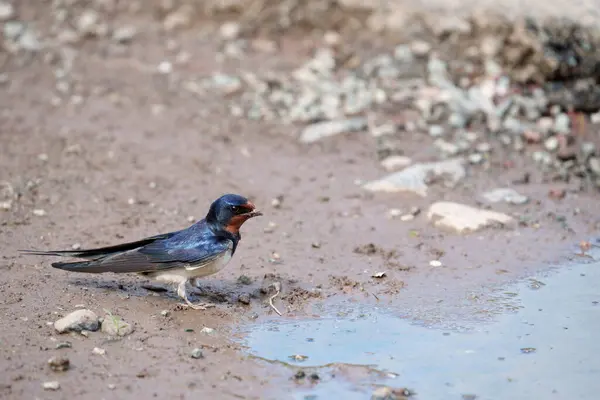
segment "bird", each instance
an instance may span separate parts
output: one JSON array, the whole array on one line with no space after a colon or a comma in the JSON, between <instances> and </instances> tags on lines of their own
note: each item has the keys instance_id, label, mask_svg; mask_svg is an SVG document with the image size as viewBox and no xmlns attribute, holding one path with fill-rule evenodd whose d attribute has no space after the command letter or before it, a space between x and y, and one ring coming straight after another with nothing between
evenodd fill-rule
<instances>
[{"instance_id":1,"label":"bird","mask_svg":"<svg viewBox=\"0 0 600 400\"><path fill-rule=\"evenodd\" d=\"M207 304L194 304L189 298L187 288L189 283L197 287L197 279L219 272L228 264L234 254L241 239L240 228L248 219L263 215L247 198L237 194L224 194L212 203L205 218L182 230L160 234L132 242L118 244L106 247L83 250L58 250L54 251L20 250L23 254L80 258L87 261L63 262L53 262L52 267L65 271L87 273L135 273L163 283L175 284L177 288L177 295L184 301L183 306L195 309L205 309Z\"/></svg>"}]
</instances>

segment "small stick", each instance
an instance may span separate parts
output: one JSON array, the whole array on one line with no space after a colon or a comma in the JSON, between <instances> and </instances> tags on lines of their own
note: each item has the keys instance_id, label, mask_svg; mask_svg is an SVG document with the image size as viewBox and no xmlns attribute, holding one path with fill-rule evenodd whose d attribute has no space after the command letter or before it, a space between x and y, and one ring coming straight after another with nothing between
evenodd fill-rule
<instances>
[{"instance_id":1,"label":"small stick","mask_svg":"<svg viewBox=\"0 0 600 400\"><path fill-rule=\"evenodd\" d=\"M281 312L279 311L273 303L273 299L277 297L280 293L280 284L279 282L275 282L273 285L276 291L276 293L269 298L269 304L272 309L280 316L282 316Z\"/></svg>"}]
</instances>

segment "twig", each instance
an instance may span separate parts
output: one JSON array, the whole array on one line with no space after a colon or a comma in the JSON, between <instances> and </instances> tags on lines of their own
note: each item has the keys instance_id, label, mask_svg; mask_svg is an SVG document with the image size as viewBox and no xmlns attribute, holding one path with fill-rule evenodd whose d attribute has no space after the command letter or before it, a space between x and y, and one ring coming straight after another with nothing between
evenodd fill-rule
<instances>
[{"instance_id":1,"label":"twig","mask_svg":"<svg viewBox=\"0 0 600 400\"><path fill-rule=\"evenodd\" d=\"M273 299L277 297L280 293L280 284L279 282L275 282L273 285L276 291L276 293L269 298L269 304L272 309L280 316L282 316L281 312L279 311L273 303Z\"/></svg>"}]
</instances>

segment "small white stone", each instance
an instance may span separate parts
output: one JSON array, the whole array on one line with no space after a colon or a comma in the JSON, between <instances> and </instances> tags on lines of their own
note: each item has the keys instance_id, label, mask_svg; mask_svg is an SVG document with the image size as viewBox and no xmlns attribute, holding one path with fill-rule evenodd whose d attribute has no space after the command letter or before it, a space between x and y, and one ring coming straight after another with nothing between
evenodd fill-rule
<instances>
[{"instance_id":1,"label":"small white stone","mask_svg":"<svg viewBox=\"0 0 600 400\"><path fill-rule=\"evenodd\" d=\"M236 39L239 35L241 30L240 25L239 23L230 21L223 24L220 28L220 33L221 37L225 40L232 40Z\"/></svg>"},{"instance_id":2,"label":"small white stone","mask_svg":"<svg viewBox=\"0 0 600 400\"><path fill-rule=\"evenodd\" d=\"M402 210L395 208L393 208L388 211L389 216L393 218L400 217L402 214Z\"/></svg>"},{"instance_id":3,"label":"small white stone","mask_svg":"<svg viewBox=\"0 0 600 400\"><path fill-rule=\"evenodd\" d=\"M438 260L433 260L429 262L429 265L432 267L440 267L442 266L442 262Z\"/></svg>"},{"instance_id":4,"label":"small white stone","mask_svg":"<svg viewBox=\"0 0 600 400\"><path fill-rule=\"evenodd\" d=\"M497 223L504 226L510 224L514 221L513 218L505 214L476 208L461 204L449 202L438 202L431 205L428 212L428 219L432 221L435 226L454 230L460 233L466 233L476 231L492 224Z\"/></svg>"},{"instance_id":5,"label":"small white stone","mask_svg":"<svg viewBox=\"0 0 600 400\"><path fill-rule=\"evenodd\" d=\"M158 72L162 74L168 74L172 73L173 69L173 66L171 62L167 61L164 61L160 63L157 68Z\"/></svg>"},{"instance_id":6,"label":"small white stone","mask_svg":"<svg viewBox=\"0 0 600 400\"><path fill-rule=\"evenodd\" d=\"M203 327L200 332L206 334L210 334L214 332L214 329L212 328L207 327Z\"/></svg>"},{"instance_id":7,"label":"small white stone","mask_svg":"<svg viewBox=\"0 0 600 400\"><path fill-rule=\"evenodd\" d=\"M44 382L42 385L44 390L50 390L55 391L60 389L60 383L57 381L50 381L48 382Z\"/></svg>"},{"instance_id":8,"label":"small white stone","mask_svg":"<svg viewBox=\"0 0 600 400\"><path fill-rule=\"evenodd\" d=\"M106 354L106 350L101 348L95 347L94 347L92 351L93 354L98 355L104 355Z\"/></svg>"},{"instance_id":9,"label":"small white stone","mask_svg":"<svg viewBox=\"0 0 600 400\"><path fill-rule=\"evenodd\" d=\"M37 216L41 217L47 215L46 211L42 209L34 209L33 212L34 215Z\"/></svg>"},{"instance_id":10,"label":"small white stone","mask_svg":"<svg viewBox=\"0 0 600 400\"><path fill-rule=\"evenodd\" d=\"M15 15L14 8L10 3L4 1L0 1L0 21L4 22L5 21L12 19Z\"/></svg>"},{"instance_id":11,"label":"small white stone","mask_svg":"<svg viewBox=\"0 0 600 400\"><path fill-rule=\"evenodd\" d=\"M388 157L381 161L382 167L388 171L396 171L404 168L410 165L412 161L409 157L401 156L397 155L393 155Z\"/></svg>"},{"instance_id":12,"label":"small white stone","mask_svg":"<svg viewBox=\"0 0 600 400\"><path fill-rule=\"evenodd\" d=\"M127 201L127 202L129 205L133 205L136 204L136 200L133 198L129 198Z\"/></svg>"}]
</instances>

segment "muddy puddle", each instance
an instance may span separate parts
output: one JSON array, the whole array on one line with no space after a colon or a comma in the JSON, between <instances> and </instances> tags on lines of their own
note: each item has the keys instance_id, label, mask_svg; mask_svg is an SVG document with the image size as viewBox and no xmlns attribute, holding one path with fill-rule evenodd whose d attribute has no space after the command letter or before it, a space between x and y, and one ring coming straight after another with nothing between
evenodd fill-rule
<instances>
[{"instance_id":1,"label":"muddy puddle","mask_svg":"<svg viewBox=\"0 0 600 400\"><path fill-rule=\"evenodd\" d=\"M251 355L272 362L289 366L291 378L301 367L309 377L311 370L321 374L321 380L308 386L300 384L292 399L368 399L374 388L380 385L409 388L415 392L415 399L597 399L600 387L600 254L596 252L594 261L563 266L503 288L509 311L494 314L489 323L464 323L462 329L425 325L414 319L397 317L406 314L399 297L396 309L389 307L360 307L355 304L326 307L320 319L298 320L273 319L259 324L244 327L243 344ZM349 365L379 372L361 380L332 377L331 365Z\"/></svg>"}]
</instances>

